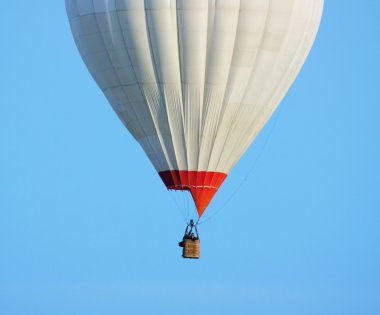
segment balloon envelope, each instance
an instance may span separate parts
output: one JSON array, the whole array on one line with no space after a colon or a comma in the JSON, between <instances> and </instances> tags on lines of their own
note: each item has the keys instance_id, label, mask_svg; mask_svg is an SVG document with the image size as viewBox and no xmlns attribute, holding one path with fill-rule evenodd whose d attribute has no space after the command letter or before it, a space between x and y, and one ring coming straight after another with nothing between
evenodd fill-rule
<instances>
[{"instance_id":1,"label":"balloon envelope","mask_svg":"<svg viewBox=\"0 0 380 315\"><path fill-rule=\"evenodd\" d=\"M66 0L66 6L74 39L82 57L90 72L123 123L144 150L169 190L190 190L200 217L232 168L258 134L270 117L293 82L308 54L317 32L322 12L323 0L99 0Z\"/></svg>"}]
</instances>

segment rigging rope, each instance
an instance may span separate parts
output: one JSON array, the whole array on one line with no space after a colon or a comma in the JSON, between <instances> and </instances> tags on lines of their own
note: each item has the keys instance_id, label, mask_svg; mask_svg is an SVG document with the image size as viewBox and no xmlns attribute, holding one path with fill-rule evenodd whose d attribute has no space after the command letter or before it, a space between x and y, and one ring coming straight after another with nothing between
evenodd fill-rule
<instances>
[{"instance_id":1,"label":"rigging rope","mask_svg":"<svg viewBox=\"0 0 380 315\"><path fill-rule=\"evenodd\" d=\"M195 225L200 225L210 221L223 210L226 208L226 207L237 194L243 186L247 181L249 177L256 167L259 160L264 150L269 142L269 140L274 131L275 128L278 122L283 107L281 106L280 106L274 116L275 116L271 127L265 140L264 139L264 143L262 146L259 150L259 152L252 164L247 174L240 183L226 200L223 204L223 205L207 218L206 218L200 222L199 223L200 219L199 218Z\"/></svg>"},{"instance_id":2,"label":"rigging rope","mask_svg":"<svg viewBox=\"0 0 380 315\"><path fill-rule=\"evenodd\" d=\"M177 201L174 197L172 193L172 192L169 191L169 194L173 202L175 203L177 210L181 215L184 219L187 225L189 222L188 215L186 216L182 210L180 210L184 208L180 206Z\"/></svg>"}]
</instances>

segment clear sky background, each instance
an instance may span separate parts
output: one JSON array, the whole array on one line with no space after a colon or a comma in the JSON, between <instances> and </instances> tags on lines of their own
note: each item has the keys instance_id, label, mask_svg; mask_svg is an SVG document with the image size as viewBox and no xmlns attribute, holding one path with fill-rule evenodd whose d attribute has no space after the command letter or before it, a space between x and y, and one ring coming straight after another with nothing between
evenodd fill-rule
<instances>
[{"instance_id":1,"label":"clear sky background","mask_svg":"<svg viewBox=\"0 0 380 315\"><path fill-rule=\"evenodd\" d=\"M380 314L380 122L379 2L372 0L327 0L320 32L309 58L298 78L273 118L224 184L206 213L205 218L223 208L217 215L200 226L202 257L199 261L182 260L178 244L185 227L185 222L171 196L181 204L183 195L168 192L138 145L120 123L86 69L72 40L63 1L40 1L20 0L2 2L0 19L0 315L15 315L181 314L342 315ZM242 189L234 193L243 180Z\"/></svg>"}]
</instances>

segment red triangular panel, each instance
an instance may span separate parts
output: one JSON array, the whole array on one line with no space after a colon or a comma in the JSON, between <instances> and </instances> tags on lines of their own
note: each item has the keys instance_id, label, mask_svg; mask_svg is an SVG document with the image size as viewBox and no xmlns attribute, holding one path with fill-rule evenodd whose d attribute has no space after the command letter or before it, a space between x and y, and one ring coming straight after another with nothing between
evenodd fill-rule
<instances>
[{"instance_id":1,"label":"red triangular panel","mask_svg":"<svg viewBox=\"0 0 380 315\"><path fill-rule=\"evenodd\" d=\"M197 209L199 217L201 217L207 207L217 191L227 176L227 174L218 172L204 171L166 171L158 173L168 189L175 190L189 190L191 193Z\"/></svg>"}]
</instances>

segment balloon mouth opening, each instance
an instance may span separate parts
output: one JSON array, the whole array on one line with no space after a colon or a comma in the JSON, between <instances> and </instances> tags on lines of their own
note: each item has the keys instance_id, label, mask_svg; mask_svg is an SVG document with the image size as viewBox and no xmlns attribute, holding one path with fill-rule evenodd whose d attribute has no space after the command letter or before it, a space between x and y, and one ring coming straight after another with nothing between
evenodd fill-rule
<instances>
[{"instance_id":1,"label":"balloon mouth opening","mask_svg":"<svg viewBox=\"0 0 380 315\"><path fill-rule=\"evenodd\" d=\"M169 190L184 191L189 191L191 194L198 212L199 219L200 218L215 195L219 188L226 178L227 174L219 172L209 171L192 171L170 170L159 172L161 179Z\"/></svg>"}]
</instances>

